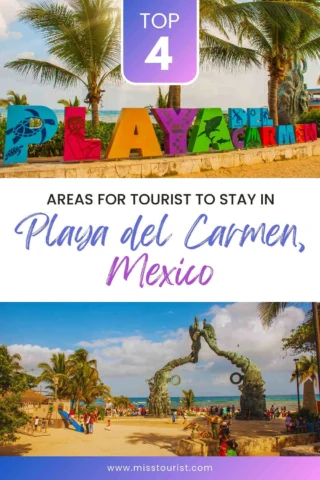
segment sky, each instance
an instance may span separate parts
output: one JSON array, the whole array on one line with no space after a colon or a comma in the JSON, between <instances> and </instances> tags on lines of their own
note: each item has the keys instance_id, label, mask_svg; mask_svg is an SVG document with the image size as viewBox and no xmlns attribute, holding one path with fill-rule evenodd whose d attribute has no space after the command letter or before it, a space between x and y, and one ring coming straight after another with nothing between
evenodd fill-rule
<instances>
[{"instance_id":1,"label":"sky","mask_svg":"<svg viewBox=\"0 0 320 480\"><path fill-rule=\"evenodd\" d=\"M62 98L74 98L75 94L82 100L87 96L84 89L80 87L72 90L61 90L34 82L30 77L26 79L18 74L2 67L5 63L19 57L54 60L48 56L45 46L41 37L26 26L17 21L18 13L22 6L32 2L30 0L0 0L0 97L4 97L7 91L12 89L20 93L26 93L30 104L36 105L42 104L52 108L58 108L57 101ZM182 102L185 107L220 107L225 110L231 107L247 108L252 107L262 107L267 105L267 86L268 76L266 70L254 68L246 72L228 73L224 71L209 71L201 72L198 80L190 86L182 87ZM132 86L124 82L117 86L107 85L102 108L106 110L119 110L125 107L143 107L150 104L154 105L157 97L157 86ZM304 78L310 89L315 87L319 73L319 62L313 62Z\"/></svg>"},{"instance_id":2,"label":"sky","mask_svg":"<svg viewBox=\"0 0 320 480\"><path fill-rule=\"evenodd\" d=\"M145 380L152 377L155 372L173 359L189 355L191 344L188 329L197 315L201 321L205 318L215 327L219 348L236 352L248 357L261 368L266 385L266 395L296 394L296 385L289 382L294 366L293 357L282 351L282 338L289 336L292 329L304 321L304 305L291 306L281 314L269 330L263 329L258 314L256 303L232 303L226 304L198 303L12 303L1 303L0 308L0 338L2 343L8 346L11 354L21 353L23 367L33 375L39 375L37 365L41 362L48 362L53 353L64 352L68 354L81 347L86 348L98 362L98 368L102 381L111 387L112 395L125 395L131 397L148 396L148 388ZM225 359L216 356L203 341L198 364L189 364L174 371L183 379L179 387L170 386L170 396L180 396L182 389L192 388L196 396L213 396L238 395L237 387L230 383L229 376L238 370Z\"/></svg>"}]
</instances>

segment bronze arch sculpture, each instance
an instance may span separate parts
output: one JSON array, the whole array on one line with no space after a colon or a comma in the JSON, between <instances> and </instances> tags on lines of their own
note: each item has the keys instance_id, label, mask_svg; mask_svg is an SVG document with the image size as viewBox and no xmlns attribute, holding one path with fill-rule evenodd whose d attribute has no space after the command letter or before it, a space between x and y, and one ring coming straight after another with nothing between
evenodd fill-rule
<instances>
[{"instance_id":1,"label":"bronze arch sculpture","mask_svg":"<svg viewBox=\"0 0 320 480\"><path fill-rule=\"evenodd\" d=\"M241 413L238 418L248 418L262 420L266 411L265 383L262 377L261 371L257 365L248 358L233 352L225 351L219 349L214 328L204 320L202 329L199 328L199 322L196 316L193 326L190 326L189 332L192 343L191 348L191 353L186 357L176 359L166 364L163 368L156 372L154 376L147 381L150 390L149 401L148 400L150 413L158 417L163 417L171 414L171 403L168 391L168 383L169 375L173 369L188 363L197 363L200 349L201 349L201 337L205 340L211 350L220 357L224 357L243 372L242 373L236 372L230 376L230 382L238 386L241 393L240 399ZM238 381L234 381L234 377L238 377Z\"/></svg>"}]
</instances>

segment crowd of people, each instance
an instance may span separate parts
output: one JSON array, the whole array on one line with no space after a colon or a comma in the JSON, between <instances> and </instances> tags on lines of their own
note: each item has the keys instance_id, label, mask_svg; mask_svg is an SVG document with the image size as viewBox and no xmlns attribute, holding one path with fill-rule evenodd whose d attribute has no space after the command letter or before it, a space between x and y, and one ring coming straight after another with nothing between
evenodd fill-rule
<instances>
[{"instance_id":1,"label":"crowd of people","mask_svg":"<svg viewBox=\"0 0 320 480\"><path fill-rule=\"evenodd\" d=\"M286 428L287 432L294 433L318 433L320 436L320 416L313 418L306 416L302 416L297 413L292 413L289 411L286 417L285 424L286 422Z\"/></svg>"}]
</instances>

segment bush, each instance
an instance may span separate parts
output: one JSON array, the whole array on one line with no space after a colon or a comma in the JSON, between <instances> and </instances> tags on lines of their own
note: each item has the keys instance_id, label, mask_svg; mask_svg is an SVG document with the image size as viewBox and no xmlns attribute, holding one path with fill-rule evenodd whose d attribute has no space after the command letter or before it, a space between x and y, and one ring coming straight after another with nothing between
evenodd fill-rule
<instances>
[{"instance_id":1,"label":"bush","mask_svg":"<svg viewBox=\"0 0 320 480\"><path fill-rule=\"evenodd\" d=\"M300 120L299 118L299 123L304 124L310 123L314 123L318 125L317 126L318 135L320 138L320 110L315 109L301 115Z\"/></svg>"},{"instance_id":2,"label":"bush","mask_svg":"<svg viewBox=\"0 0 320 480\"><path fill-rule=\"evenodd\" d=\"M64 130L64 122L59 122L58 130L54 137L49 141L41 145L30 145L29 148L28 155L30 158L63 156ZM98 129L94 130L91 121L86 121L86 137L100 139L102 142L102 152L105 151L110 141L113 131L115 127L115 123L110 123L100 122ZM0 118L0 159L4 151L5 136L6 128L6 118ZM154 124L154 129L157 137L162 149L164 149L164 134L160 127Z\"/></svg>"}]
</instances>

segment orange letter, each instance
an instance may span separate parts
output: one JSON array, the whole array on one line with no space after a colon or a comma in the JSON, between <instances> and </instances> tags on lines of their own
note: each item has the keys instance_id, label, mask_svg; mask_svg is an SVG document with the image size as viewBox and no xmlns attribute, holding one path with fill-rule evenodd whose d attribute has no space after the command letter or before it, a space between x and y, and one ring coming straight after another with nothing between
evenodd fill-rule
<instances>
[{"instance_id":1,"label":"orange letter","mask_svg":"<svg viewBox=\"0 0 320 480\"><path fill-rule=\"evenodd\" d=\"M295 126L296 142L299 143L304 143L306 142L305 131L305 125L303 124L297 124Z\"/></svg>"},{"instance_id":2,"label":"orange letter","mask_svg":"<svg viewBox=\"0 0 320 480\"><path fill-rule=\"evenodd\" d=\"M159 156L163 156L149 115L147 109L143 108L124 108L121 112L106 152L106 159L129 158L131 150L134 149L138 150L140 156L146 157Z\"/></svg>"}]
</instances>

